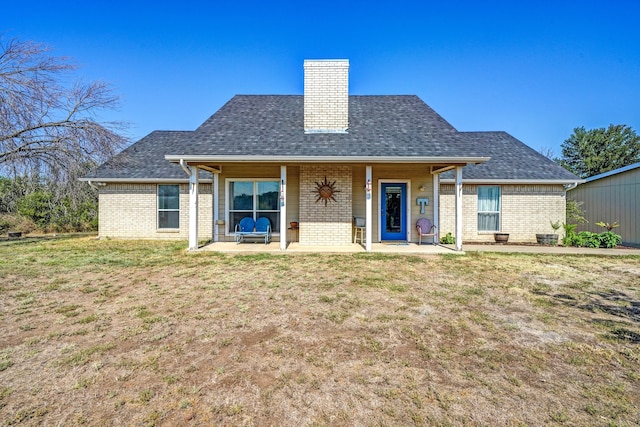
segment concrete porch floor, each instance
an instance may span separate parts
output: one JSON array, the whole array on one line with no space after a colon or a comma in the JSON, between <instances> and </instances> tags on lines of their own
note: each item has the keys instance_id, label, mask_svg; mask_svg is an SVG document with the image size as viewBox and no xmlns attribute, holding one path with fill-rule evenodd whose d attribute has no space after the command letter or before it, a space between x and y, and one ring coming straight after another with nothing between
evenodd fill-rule
<instances>
[{"instance_id":1,"label":"concrete porch floor","mask_svg":"<svg viewBox=\"0 0 640 427\"><path fill-rule=\"evenodd\" d=\"M292 242L288 244L286 251L281 251L279 242L271 242L268 244L258 242L254 243L217 242L208 244L198 248L196 251L214 251L226 253L356 253L360 252L365 253L365 248L360 244L354 244L342 246L302 246L296 242ZM445 246L428 244L418 245L414 243L372 243L372 253L403 253L426 254L464 254L464 252L457 252L453 249Z\"/></svg>"},{"instance_id":2,"label":"concrete porch floor","mask_svg":"<svg viewBox=\"0 0 640 427\"><path fill-rule=\"evenodd\" d=\"M430 244L418 245L414 243L372 243L372 253L405 254L454 254L463 255L469 252L503 252L540 254L577 255L640 256L640 248L631 248L627 247L611 249L595 248L584 248L535 245L519 245L463 244L463 251L457 252L451 245L434 245ZM345 246L301 246L296 242L289 243L286 251L281 251L279 242L272 242L266 245L258 242L252 243L219 242L205 245L195 251L214 251L226 253L280 253L284 254L307 253L353 253L366 252L363 246L359 244L353 244Z\"/></svg>"}]
</instances>

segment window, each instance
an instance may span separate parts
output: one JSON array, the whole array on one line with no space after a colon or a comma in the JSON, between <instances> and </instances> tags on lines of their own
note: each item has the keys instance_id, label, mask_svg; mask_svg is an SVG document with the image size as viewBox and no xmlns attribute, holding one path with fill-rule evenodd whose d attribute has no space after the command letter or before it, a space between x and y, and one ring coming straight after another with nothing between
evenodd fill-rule
<instances>
[{"instance_id":1,"label":"window","mask_svg":"<svg viewBox=\"0 0 640 427\"><path fill-rule=\"evenodd\" d=\"M179 229L179 211L180 203L179 198L180 192L179 185L158 185L158 214L157 225L158 229Z\"/></svg>"},{"instance_id":2,"label":"window","mask_svg":"<svg viewBox=\"0 0 640 427\"><path fill-rule=\"evenodd\" d=\"M478 231L500 231L500 186L478 186Z\"/></svg>"},{"instance_id":3,"label":"window","mask_svg":"<svg viewBox=\"0 0 640 427\"><path fill-rule=\"evenodd\" d=\"M236 179L227 181L228 207L228 226L227 231L232 234L235 229L235 225L239 223L242 218L249 216L256 220L261 217L266 217L270 220L272 232L276 233L280 231L279 229L280 223L279 200L280 186L278 181L262 180L242 180Z\"/></svg>"}]
</instances>

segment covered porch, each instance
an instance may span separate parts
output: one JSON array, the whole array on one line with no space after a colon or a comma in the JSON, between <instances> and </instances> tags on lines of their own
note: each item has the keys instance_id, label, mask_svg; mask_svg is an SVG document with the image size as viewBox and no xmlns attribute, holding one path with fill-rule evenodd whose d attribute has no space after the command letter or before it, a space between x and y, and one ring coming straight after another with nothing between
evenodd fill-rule
<instances>
[{"instance_id":1,"label":"covered porch","mask_svg":"<svg viewBox=\"0 0 640 427\"><path fill-rule=\"evenodd\" d=\"M272 250L307 252L322 252L325 246L328 252L427 252L431 250L416 245L415 221L422 216L427 216L439 228L439 204L440 172L455 169L455 239L454 251L462 251L462 166L480 159L451 159L431 158L427 159L403 158L374 163L362 162L363 159L322 159L294 159L299 161L292 164L291 159L285 164L254 158L244 162L218 163L214 159L174 158L167 156L168 160L179 163L189 176L188 222L189 226L189 250L198 250L198 217L199 169L213 173L213 224L224 224L223 234L215 227L211 246L218 246L224 251L254 251L250 245L242 244L233 249L227 248L233 222L228 209L232 202L228 183L262 168L261 177L271 179L272 191L278 191L277 209L276 231L278 235L270 245L262 245L261 250ZM402 213L403 229L396 235L384 235L386 197L385 188L389 185L401 187L403 201ZM364 235L360 239L361 246L352 244L352 220L355 216L364 219ZM299 241L292 241L287 237L290 221L296 221ZM319 187L337 182L335 191L323 200ZM436 231L435 242L439 238ZM445 253L452 251L446 247Z\"/></svg>"}]
</instances>

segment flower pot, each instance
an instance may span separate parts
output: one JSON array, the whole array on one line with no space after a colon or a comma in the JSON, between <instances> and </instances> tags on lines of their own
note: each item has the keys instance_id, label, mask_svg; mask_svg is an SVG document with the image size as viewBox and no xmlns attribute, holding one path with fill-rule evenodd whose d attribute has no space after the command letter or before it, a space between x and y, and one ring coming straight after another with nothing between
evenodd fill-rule
<instances>
[{"instance_id":1,"label":"flower pot","mask_svg":"<svg viewBox=\"0 0 640 427\"><path fill-rule=\"evenodd\" d=\"M509 233L494 233L494 239L496 243L507 243L509 238Z\"/></svg>"},{"instance_id":2,"label":"flower pot","mask_svg":"<svg viewBox=\"0 0 640 427\"><path fill-rule=\"evenodd\" d=\"M557 235L559 234L536 234L536 239L538 244L549 245L557 245L559 236Z\"/></svg>"}]
</instances>

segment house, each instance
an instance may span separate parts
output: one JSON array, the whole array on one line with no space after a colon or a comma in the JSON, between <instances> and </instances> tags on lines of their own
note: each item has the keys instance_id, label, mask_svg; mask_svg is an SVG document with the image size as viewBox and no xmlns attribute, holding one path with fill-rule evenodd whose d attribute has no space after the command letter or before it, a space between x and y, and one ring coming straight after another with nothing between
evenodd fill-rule
<instances>
[{"instance_id":1,"label":"house","mask_svg":"<svg viewBox=\"0 0 640 427\"><path fill-rule=\"evenodd\" d=\"M633 246L640 246L640 218L638 214L640 210L640 162L588 178L583 183L567 192L567 198L584 203L580 206L584 210L588 223L579 226L580 231L602 232L603 228L595 224L601 221L607 223L618 222L620 226L612 231L622 236L623 244Z\"/></svg>"},{"instance_id":2,"label":"house","mask_svg":"<svg viewBox=\"0 0 640 427\"><path fill-rule=\"evenodd\" d=\"M451 232L460 251L463 241L492 241L494 231L508 232L514 241L535 241L535 233L550 232L550 222L565 219L565 187L579 179L505 132L459 132L417 96L350 96L348 92L348 60L308 60L304 62L304 95L235 96L194 131L155 131L134 144L83 179L99 189L99 236L119 238L160 238L189 239L189 248L197 248L198 240L233 241L235 227L244 216L270 218L274 239L284 251L288 240L295 239L301 247L352 245L354 237L354 216L364 223L364 247L371 251L371 243L388 241L417 242L416 221L423 216L432 219L440 235ZM291 221L299 225L289 234Z\"/></svg>"}]
</instances>

